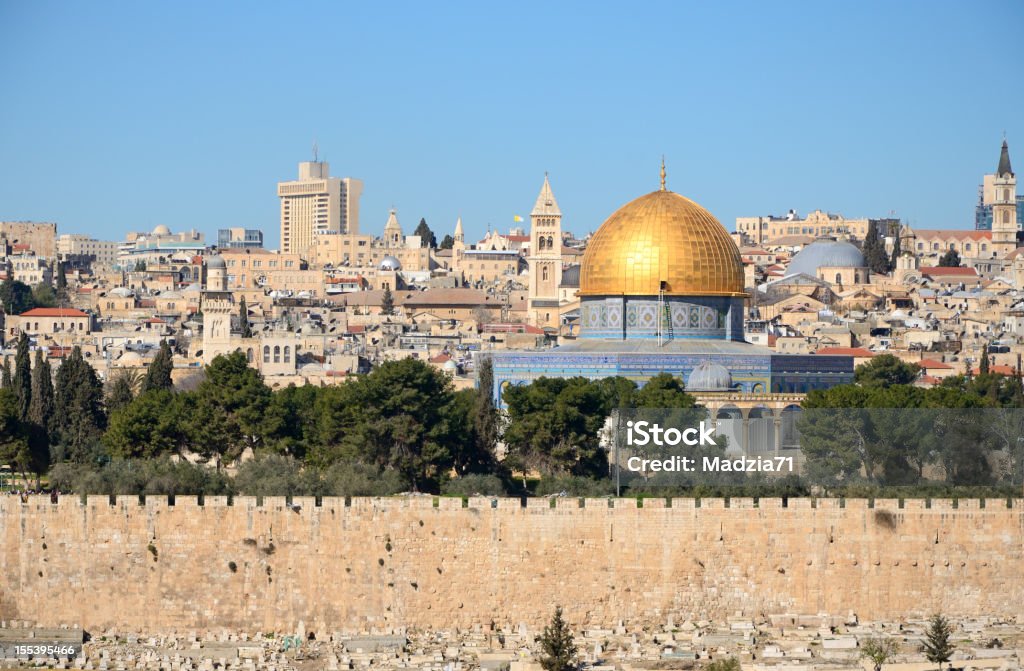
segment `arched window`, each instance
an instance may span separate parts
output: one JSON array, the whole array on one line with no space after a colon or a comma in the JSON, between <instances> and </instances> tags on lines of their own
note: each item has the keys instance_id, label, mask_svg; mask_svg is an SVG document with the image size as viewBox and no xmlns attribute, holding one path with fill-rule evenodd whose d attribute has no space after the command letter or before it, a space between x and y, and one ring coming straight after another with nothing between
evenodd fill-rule
<instances>
[{"instance_id":1,"label":"arched window","mask_svg":"<svg viewBox=\"0 0 1024 671\"><path fill-rule=\"evenodd\" d=\"M280 363L280 356L281 352L280 350L280 346L274 346L274 350L273 351L274 355L273 360L274 363Z\"/></svg>"},{"instance_id":2,"label":"arched window","mask_svg":"<svg viewBox=\"0 0 1024 671\"><path fill-rule=\"evenodd\" d=\"M545 240L542 236L540 239L539 237L539 249L544 251L545 247Z\"/></svg>"},{"instance_id":3,"label":"arched window","mask_svg":"<svg viewBox=\"0 0 1024 671\"><path fill-rule=\"evenodd\" d=\"M254 352L252 348L251 347L247 349L246 357L247 355L247 361L248 363L252 363L254 359Z\"/></svg>"},{"instance_id":4,"label":"arched window","mask_svg":"<svg viewBox=\"0 0 1024 671\"><path fill-rule=\"evenodd\" d=\"M542 281L547 281L548 279L548 268L549 267L545 266L542 269Z\"/></svg>"},{"instance_id":5,"label":"arched window","mask_svg":"<svg viewBox=\"0 0 1024 671\"><path fill-rule=\"evenodd\" d=\"M284 363L291 363L291 350L290 346L284 346Z\"/></svg>"},{"instance_id":6,"label":"arched window","mask_svg":"<svg viewBox=\"0 0 1024 671\"><path fill-rule=\"evenodd\" d=\"M1010 201L1010 193L1009 189L1004 189L1003 192L1003 196L1002 200L1007 202Z\"/></svg>"},{"instance_id":7,"label":"arched window","mask_svg":"<svg viewBox=\"0 0 1024 671\"><path fill-rule=\"evenodd\" d=\"M1008 211L1003 211L1002 216L1002 223L1006 224L1010 223L1010 212Z\"/></svg>"},{"instance_id":8,"label":"arched window","mask_svg":"<svg viewBox=\"0 0 1024 671\"><path fill-rule=\"evenodd\" d=\"M835 278L835 283L837 284L841 284L842 280L841 273L836 273Z\"/></svg>"},{"instance_id":9,"label":"arched window","mask_svg":"<svg viewBox=\"0 0 1024 671\"><path fill-rule=\"evenodd\" d=\"M553 241L552 237L549 236L547 239L547 245L549 249L554 249Z\"/></svg>"},{"instance_id":10,"label":"arched window","mask_svg":"<svg viewBox=\"0 0 1024 671\"><path fill-rule=\"evenodd\" d=\"M263 363L270 363L270 346L263 346Z\"/></svg>"}]
</instances>

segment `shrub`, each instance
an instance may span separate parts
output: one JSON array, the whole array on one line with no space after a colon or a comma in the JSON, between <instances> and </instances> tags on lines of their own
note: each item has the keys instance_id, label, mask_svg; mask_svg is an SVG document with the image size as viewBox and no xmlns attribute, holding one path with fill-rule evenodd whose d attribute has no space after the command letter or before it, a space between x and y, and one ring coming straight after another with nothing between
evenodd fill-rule
<instances>
[{"instance_id":1,"label":"shrub","mask_svg":"<svg viewBox=\"0 0 1024 671\"><path fill-rule=\"evenodd\" d=\"M539 481L535 493L539 496L564 493L571 496L588 497L597 497L615 494L615 486L613 481L609 479L598 480L579 476L557 476L545 478Z\"/></svg>"},{"instance_id":2,"label":"shrub","mask_svg":"<svg viewBox=\"0 0 1024 671\"><path fill-rule=\"evenodd\" d=\"M506 489L500 478L494 475L470 474L446 482L442 486L442 494L454 496L469 496L473 495L492 496L502 496L506 495Z\"/></svg>"}]
</instances>

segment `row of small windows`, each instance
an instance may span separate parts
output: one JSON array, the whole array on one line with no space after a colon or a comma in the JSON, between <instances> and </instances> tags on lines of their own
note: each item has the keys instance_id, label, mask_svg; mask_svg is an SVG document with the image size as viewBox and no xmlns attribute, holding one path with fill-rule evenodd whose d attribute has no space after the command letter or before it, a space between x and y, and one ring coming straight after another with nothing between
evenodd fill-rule
<instances>
[{"instance_id":1,"label":"row of small windows","mask_svg":"<svg viewBox=\"0 0 1024 671\"><path fill-rule=\"evenodd\" d=\"M939 242L933 242L931 245L931 251L941 251L943 248ZM963 243L963 249L966 253L972 251L972 243ZM918 242L917 245L917 251L923 251L926 249L926 243ZM956 250L958 245L954 242L949 242L947 248L950 250ZM980 244L980 251L987 251L989 246L985 243Z\"/></svg>"},{"instance_id":2,"label":"row of small windows","mask_svg":"<svg viewBox=\"0 0 1024 671\"><path fill-rule=\"evenodd\" d=\"M554 248L553 238L550 235L546 238L542 236L539 239L539 249L541 250Z\"/></svg>"},{"instance_id":3,"label":"row of small windows","mask_svg":"<svg viewBox=\"0 0 1024 671\"><path fill-rule=\"evenodd\" d=\"M282 346L275 346L272 348L268 345L263 346L263 363L271 363L271 353L273 357L273 363L282 363ZM283 363L291 363L291 347L287 345L283 347ZM246 355L250 363L253 359L253 351L249 349Z\"/></svg>"}]
</instances>

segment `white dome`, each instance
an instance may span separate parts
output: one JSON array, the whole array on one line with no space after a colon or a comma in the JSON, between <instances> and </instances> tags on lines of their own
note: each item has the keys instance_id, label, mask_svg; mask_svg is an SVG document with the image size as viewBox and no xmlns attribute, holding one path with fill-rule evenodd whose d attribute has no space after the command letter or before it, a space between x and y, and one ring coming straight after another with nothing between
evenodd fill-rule
<instances>
[{"instance_id":1,"label":"white dome","mask_svg":"<svg viewBox=\"0 0 1024 671\"><path fill-rule=\"evenodd\" d=\"M709 361L703 361L691 372L686 385L686 391L729 391L732 387L732 381L730 371L723 366Z\"/></svg>"},{"instance_id":2,"label":"white dome","mask_svg":"<svg viewBox=\"0 0 1024 671\"><path fill-rule=\"evenodd\" d=\"M787 275L802 273L816 278L818 269L824 267L846 267L861 268L866 267L864 256L856 246L848 242L831 239L819 239L807 246L792 259L786 271Z\"/></svg>"},{"instance_id":3,"label":"white dome","mask_svg":"<svg viewBox=\"0 0 1024 671\"><path fill-rule=\"evenodd\" d=\"M379 270L394 271L401 270L401 263L397 258L391 255L387 255L382 260L379 266Z\"/></svg>"},{"instance_id":4,"label":"white dome","mask_svg":"<svg viewBox=\"0 0 1024 671\"><path fill-rule=\"evenodd\" d=\"M457 371L458 366L454 360L450 359L444 363L442 367L445 371L449 371L453 372Z\"/></svg>"},{"instance_id":5,"label":"white dome","mask_svg":"<svg viewBox=\"0 0 1024 671\"><path fill-rule=\"evenodd\" d=\"M221 256L217 255L213 255L206 258L206 265L208 269L215 269L213 268L226 269L226 264L224 260Z\"/></svg>"},{"instance_id":6,"label":"white dome","mask_svg":"<svg viewBox=\"0 0 1024 671\"><path fill-rule=\"evenodd\" d=\"M156 226L153 230L151 234L155 236L164 236L172 234L170 230L166 225L161 224Z\"/></svg>"}]
</instances>

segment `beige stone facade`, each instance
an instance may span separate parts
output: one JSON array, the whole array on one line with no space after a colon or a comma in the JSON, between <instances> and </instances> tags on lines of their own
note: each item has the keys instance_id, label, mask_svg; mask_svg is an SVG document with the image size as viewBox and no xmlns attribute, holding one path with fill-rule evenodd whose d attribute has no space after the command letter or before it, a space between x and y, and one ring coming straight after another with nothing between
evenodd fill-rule
<instances>
[{"instance_id":1,"label":"beige stone facade","mask_svg":"<svg viewBox=\"0 0 1024 671\"><path fill-rule=\"evenodd\" d=\"M802 219L794 213L783 217L768 216L748 217L737 217L736 222L736 230L745 244L767 244L773 241L787 236L834 237L849 237L861 241L865 239L870 220L866 218L846 219L841 215L815 210Z\"/></svg>"},{"instance_id":2,"label":"beige stone facade","mask_svg":"<svg viewBox=\"0 0 1024 671\"><path fill-rule=\"evenodd\" d=\"M398 497L382 499L315 499L265 497L259 507L253 498L207 497L202 507L193 497L148 497L143 506L137 497L62 498L56 506L40 495L23 504L15 497L0 498L0 620L33 620L40 626L76 625L88 630L231 630L294 631L300 624L321 639L338 630L398 627L449 629L494 623L499 627L547 623L556 603L564 605L568 621L592 627L637 622L792 614L854 614L862 620L900 620L941 612L950 617L1015 617L1024 601L1024 500L949 500L898 500L768 499L644 499L641 509L636 499L510 499L470 498Z\"/></svg>"},{"instance_id":3,"label":"beige stone facade","mask_svg":"<svg viewBox=\"0 0 1024 671\"><path fill-rule=\"evenodd\" d=\"M56 250L56 223L44 222L0 221L0 239L5 239L9 246L24 245L38 256L46 258L54 258Z\"/></svg>"}]
</instances>

